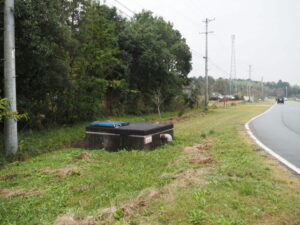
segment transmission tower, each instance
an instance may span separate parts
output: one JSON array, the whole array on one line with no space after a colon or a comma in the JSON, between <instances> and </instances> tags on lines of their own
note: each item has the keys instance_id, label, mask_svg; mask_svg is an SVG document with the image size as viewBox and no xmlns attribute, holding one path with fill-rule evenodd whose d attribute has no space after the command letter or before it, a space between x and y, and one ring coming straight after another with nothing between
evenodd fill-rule
<instances>
[{"instance_id":1,"label":"transmission tower","mask_svg":"<svg viewBox=\"0 0 300 225\"><path fill-rule=\"evenodd\" d=\"M232 42L231 57L230 74L230 95L235 94L237 93L237 89L236 72L236 62L235 45L235 35L232 35L231 38L232 38Z\"/></svg>"}]
</instances>

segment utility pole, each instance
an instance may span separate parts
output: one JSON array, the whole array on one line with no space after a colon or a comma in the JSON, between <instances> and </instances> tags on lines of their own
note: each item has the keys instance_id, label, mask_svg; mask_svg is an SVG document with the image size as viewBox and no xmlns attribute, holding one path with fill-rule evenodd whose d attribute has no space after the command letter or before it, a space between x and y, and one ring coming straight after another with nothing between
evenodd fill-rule
<instances>
[{"instance_id":1,"label":"utility pole","mask_svg":"<svg viewBox=\"0 0 300 225\"><path fill-rule=\"evenodd\" d=\"M251 93L251 79L252 67L253 66L249 65L249 75L248 90L248 100L250 103Z\"/></svg>"},{"instance_id":2,"label":"utility pole","mask_svg":"<svg viewBox=\"0 0 300 225\"><path fill-rule=\"evenodd\" d=\"M235 46L235 35L233 35L231 36L232 40L232 44L231 57L230 76L230 95L237 93L237 89L236 72L236 63ZM232 85L233 87L233 94L232 91Z\"/></svg>"},{"instance_id":3,"label":"utility pole","mask_svg":"<svg viewBox=\"0 0 300 225\"><path fill-rule=\"evenodd\" d=\"M5 59L4 60L4 92L5 98L7 98L9 102L9 107L12 113L17 111L16 106L16 82L15 49L15 33L14 10L14 0L5 0L4 7L4 55ZM17 151L18 147L17 124L17 120L14 118L6 118L4 122L4 147L6 155L15 154Z\"/></svg>"},{"instance_id":4,"label":"utility pole","mask_svg":"<svg viewBox=\"0 0 300 225\"><path fill-rule=\"evenodd\" d=\"M203 33L201 33L206 35L205 40L206 48L205 55L204 60L205 58L205 111L209 110L208 109L208 99L209 101L208 92L208 34L214 32L208 32L208 26L209 22L213 21L215 19L210 19L206 18L203 22L204 22L206 27L206 31Z\"/></svg>"},{"instance_id":5,"label":"utility pole","mask_svg":"<svg viewBox=\"0 0 300 225\"><path fill-rule=\"evenodd\" d=\"M288 87L288 86L285 87L286 91L286 99L288 95L287 93L288 89L287 91Z\"/></svg>"}]
</instances>

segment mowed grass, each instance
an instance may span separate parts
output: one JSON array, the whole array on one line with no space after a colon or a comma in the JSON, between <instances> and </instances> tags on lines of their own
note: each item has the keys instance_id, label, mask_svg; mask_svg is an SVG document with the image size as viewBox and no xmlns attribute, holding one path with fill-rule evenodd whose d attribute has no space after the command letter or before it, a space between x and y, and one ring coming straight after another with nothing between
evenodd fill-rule
<instances>
[{"instance_id":1,"label":"mowed grass","mask_svg":"<svg viewBox=\"0 0 300 225\"><path fill-rule=\"evenodd\" d=\"M61 215L72 213L81 218L91 215L96 216L100 209L114 205L118 205L136 197L142 190L149 187L159 189L171 182L170 178L160 175L176 173L193 167L184 158L183 148L200 142L206 136L213 143L207 154L214 160L209 173L205 175L206 183L200 186L190 186L186 188L178 188L172 199L159 199L152 202L146 207L132 217L113 222L113 224L139 224L143 222L150 224L284 224L300 224L300 202L299 191L300 185L298 179L285 170L257 148L249 143L243 131L243 124L252 117L267 109L267 105L255 104L245 104L222 109L211 110L205 117L198 117L175 124L175 141L150 152L134 151L123 151L112 153L101 150L97 151L88 151L81 149L64 149L53 152L46 153L23 162L13 162L0 171L0 187L12 190L19 190L30 193L33 189L44 191L37 195L6 197L0 196L0 224L51 224ZM74 171L66 176L58 176L54 173L45 173L48 169L73 168ZM83 152L88 152L91 160L73 160Z\"/></svg>"}]
</instances>

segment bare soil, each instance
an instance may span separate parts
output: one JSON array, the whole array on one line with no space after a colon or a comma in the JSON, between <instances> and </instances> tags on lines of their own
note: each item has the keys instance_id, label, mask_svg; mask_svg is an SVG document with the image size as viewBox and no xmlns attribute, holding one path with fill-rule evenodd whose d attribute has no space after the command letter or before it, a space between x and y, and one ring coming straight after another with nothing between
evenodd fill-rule
<instances>
[{"instance_id":1,"label":"bare soil","mask_svg":"<svg viewBox=\"0 0 300 225\"><path fill-rule=\"evenodd\" d=\"M4 188L0 188L0 196L3 196L7 198L11 198L17 196L28 197L34 195L39 195L44 193L44 190L41 190L35 189L27 191L21 190L13 190Z\"/></svg>"},{"instance_id":2,"label":"bare soil","mask_svg":"<svg viewBox=\"0 0 300 225\"><path fill-rule=\"evenodd\" d=\"M164 123L174 123L183 122L188 120L192 118L199 117L207 116L206 115L206 113L193 113L179 117L174 117L164 121Z\"/></svg>"},{"instance_id":3,"label":"bare soil","mask_svg":"<svg viewBox=\"0 0 300 225\"><path fill-rule=\"evenodd\" d=\"M71 168L66 168L56 169L56 170L54 169L46 168L42 170L42 172L47 174L51 173L49 174L54 174L60 177L66 177L72 174L73 172L78 171L78 168L77 167L73 167Z\"/></svg>"},{"instance_id":4,"label":"bare soil","mask_svg":"<svg viewBox=\"0 0 300 225\"><path fill-rule=\"evenodd\" d=\"M89 153L85 152L81 153L80 155L73 158L74 161L84 160L85 161L90 161L90 157L91 157Z\"/></svg>"},{"instance_id":5,"label":"bare soil","mask_svg":"<svg viewBox=\"0 0 300 225\"><path fill-rule=\"evenodd\" d=\"M17 174L11 174L13 175L9 175L1 177L2 180L6 181L11 180L17 177L19 175Z\"/></svg>"},{"instance_id":6,"label":"bare soil","mask_svg":"<svg viewBox=\"0 0 300 225\"><path fill-rule=\"evenodd\" d=\"M88 217L82 220L80 219L74 218L76 217L72 214L66 214L56 219L56 221L52 224L55 225L96 225L97 223L95 221L93 217Z\"/></svg>"},{"instance_id":7,"label":"bare soil","mask_svg":"<svg viewBox=\"0 0 300 225\"><path fill-rule=\"evenodd\" d=\"M84 185L82 186L74 187L70 189L70 191L75 192L88 190L89 186L88 185Z\"/></svg>"}]
</instances>

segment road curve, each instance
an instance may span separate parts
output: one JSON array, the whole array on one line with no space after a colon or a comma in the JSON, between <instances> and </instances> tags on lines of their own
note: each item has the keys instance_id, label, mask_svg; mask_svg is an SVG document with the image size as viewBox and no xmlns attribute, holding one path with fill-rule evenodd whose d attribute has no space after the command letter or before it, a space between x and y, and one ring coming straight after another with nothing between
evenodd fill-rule
<instances>
[{"instance_id":1,"label":"road curve","mask_svg":"<svg viewBox=\"0 0 300 225\"><path fill-rule=\"evenodd\" d=\"M300 103L288 101L283 104L279 104L275 105L268 111L260 116L249 122L248 126L255 138L265 146L275 153L274 156L278 155L279 157L284 159L279 161L287 161L286 165L290 163L299 171L300 165Z\"/></svg>"}]
</instances>

